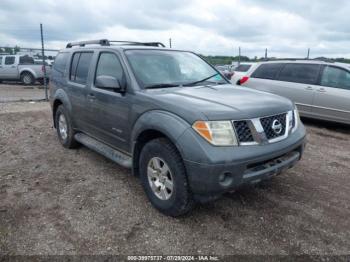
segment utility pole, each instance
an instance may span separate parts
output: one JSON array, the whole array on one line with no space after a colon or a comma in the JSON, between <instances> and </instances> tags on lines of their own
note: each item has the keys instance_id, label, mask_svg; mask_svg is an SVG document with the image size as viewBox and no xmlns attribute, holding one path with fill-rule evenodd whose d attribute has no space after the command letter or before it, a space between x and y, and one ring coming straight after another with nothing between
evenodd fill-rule
<instances>
[{"instance_id":1,"label":"utility pole","mask_svg":"<svg viewBox=\"0 0 350 262\"><path fill-rule=\"evenodd\" d=\"M41 48L42 53L42 57L43 67L42 67L44 75L44 82L45 94L45 98L47 102L48 100L48 95L47 78L46 70L45 59L44 44L43 31L43 27L41 22L40 24L40 28L41 40L42 50Z\"/></svg>"},{"instance_id":2,"label":"utility pole","mask_svg":"<svg viewBox=\"0 0 350 262\"><path fill-rule=\"evenodd\" d=\"M267 60L267 47L265 50L265 60Z\"/></svg>"},{"instance_id":3,"label":"utility pole","mask_svg":"<svg viewBox=\"0 0 350 262\"><path fill-rule=\"evenodd\" d=\"M239 51L238 60L238 65L240 65L241 59L241 47L239 47Z\"/></svg>"},{"instance_id":4,"label":"utility pole","mask_svg":"<svg viewBox=\"0 0 350 262\"><path fill-rule=\"evenodd\" d=\"M172 48L172 40L173 39L169 38L169 47Z\"/></svg>"},{"instance_id":5,"label":"utility pole","mask_svg":"<svg viewBox=\"0 0 350 262\"><path fill-rule=\"evenodd\" d=\"M310 48L308 48L307 57L308 60L310 56Z\"/></svg>"}]
</instances>

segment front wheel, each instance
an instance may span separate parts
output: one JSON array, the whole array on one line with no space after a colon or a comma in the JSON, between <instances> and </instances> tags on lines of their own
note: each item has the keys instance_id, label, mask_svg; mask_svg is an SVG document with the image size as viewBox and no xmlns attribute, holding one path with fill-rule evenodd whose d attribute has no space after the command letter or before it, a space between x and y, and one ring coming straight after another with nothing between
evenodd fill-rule
<instances>
[{"instance_id":1,"label":"front wheel","mask_svg":"<svg viewBox=\"0 0 350 262\"><path fill-rule=\"evenodd\" d=\"M185 168L182 159L175 146L168 140L164 138L154 139L145 145L141 152L140 161L140 175L141 181L147 196L154 207L164 214L175 217L185 214L193 208L193 199L189 187Z\"/></svg>"}]
</instances>

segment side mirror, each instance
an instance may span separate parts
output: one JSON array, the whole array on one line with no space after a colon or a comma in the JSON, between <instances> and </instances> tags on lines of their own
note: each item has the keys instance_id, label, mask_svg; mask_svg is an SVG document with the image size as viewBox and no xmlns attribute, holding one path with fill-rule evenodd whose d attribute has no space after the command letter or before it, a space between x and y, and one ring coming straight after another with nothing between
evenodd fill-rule
<instances>
[{"instance_id":1,"label":"side mirror","mask_svg":"<svg viewBox=\"0 0 350 262\"><path fill-rule=\"evenodd\" d=\"M95 82L95 86L99 88L104 89L112 90L116 92L122 92L123 90L122 85L121 87L120 81L116 78L111 76L103 75L102 75L97 77Z\"/></svg>"}]
</instances>

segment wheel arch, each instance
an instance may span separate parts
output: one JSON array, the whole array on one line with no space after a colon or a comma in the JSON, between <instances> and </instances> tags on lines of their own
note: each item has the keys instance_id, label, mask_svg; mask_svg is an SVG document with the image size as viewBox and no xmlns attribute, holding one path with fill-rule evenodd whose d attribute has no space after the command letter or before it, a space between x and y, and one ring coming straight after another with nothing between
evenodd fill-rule
<instances>
[{"instance_id":1,"label":"wheel arch","mask_svg":"<svg viewBox=\"0 0 350 262\"><path fill-rule=\"evenodd\" d=\"M61 89L60 89L56 91L52 104L52 114L54 127L56 128L55 117L57 109L60 105L63 105L70 113L71 111L71 104L69 101L67 94ZM73 118L73 116L70 117Z\"/></svg>"},{"instance_id":2,"label":"wheel arch","mask_svg":"<svg viewBox=\"0 0 350 262\"><path fill-rule=\"evenodd\" d=\"M132 134L132 150L133 166L132 170L134 175L138 175L139 167L139 160L142 149L148 142L154 139L159 138L165 138L169 140L175 147L178 151L181 157L182 157L181 149L177 143L178 138L184 133L186 129L190 127L188 123L177 115L168 112L158 111L151 111L146 113L139 118L134 126Z\"/></svg>"}]
</instances>

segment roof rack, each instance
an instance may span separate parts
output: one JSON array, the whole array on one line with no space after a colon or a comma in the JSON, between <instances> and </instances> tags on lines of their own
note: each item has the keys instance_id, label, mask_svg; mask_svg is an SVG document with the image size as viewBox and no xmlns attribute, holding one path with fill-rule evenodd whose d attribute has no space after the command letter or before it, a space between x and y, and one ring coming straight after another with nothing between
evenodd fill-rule
<instances>
[{"instance_id":1,"label":"roof rack","mask_svg":"<svg viewBox=\"0 0 350 262\"><path fill-rule=\"evenodd\" d=\"M102 39L98 40L83 41L67 43L66 48L71 48L74 46L78 46L83 47L86 45L91 45L95 44L103 46L110 46L112 42L113 43L128 45L133 45L148 46L161 47L165 47L165 45L163 43L159 42L145 42L125 41L110 41L106 39Z\"/></svg>"}]
</instances>

